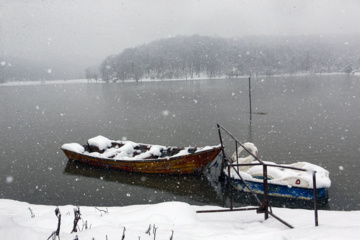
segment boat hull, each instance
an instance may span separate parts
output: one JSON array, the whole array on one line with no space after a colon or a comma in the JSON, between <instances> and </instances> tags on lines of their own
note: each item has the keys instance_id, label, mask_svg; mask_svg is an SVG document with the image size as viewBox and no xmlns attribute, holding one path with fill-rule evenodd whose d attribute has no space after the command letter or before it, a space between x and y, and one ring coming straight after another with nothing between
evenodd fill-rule
<instances>
[{"instance_id":1,"label":"boat hull","mask_svg":"<svg viewBox=\"0 0 360 240\"><path fill-rule=\"evenodd\" d=\"M268 195L276 197L289 198L303 200L314 200L314 190L308 188L290 187L282 185L272 184L268 183ZM246 181L247 184L255 194L264 194L264 187L263 183L250 181ZM241 179L235 179L231 178L231 183L234 188L240 191L245 192L250 192L249 190ZM328 189L324 188L318 188L316 191L317 196L317 200L324 199L328 199Z\"/></svg>"},{"instance_id":2,"label":"boat hull","mask_svg":"<svg viewBox=\"0 0 360 240\"><path fill-rule=\"evenodd\" d=\"M203 172L207 165L217 157L221 150L221 147L218 147L188 155L176 157L154 159L138 160L115 160L113 159L96 157L68 150L69 149L62 149L68 159L99 167L109 168L131 172L158 174L199 174Z\"/></svg>"}]
</instances>

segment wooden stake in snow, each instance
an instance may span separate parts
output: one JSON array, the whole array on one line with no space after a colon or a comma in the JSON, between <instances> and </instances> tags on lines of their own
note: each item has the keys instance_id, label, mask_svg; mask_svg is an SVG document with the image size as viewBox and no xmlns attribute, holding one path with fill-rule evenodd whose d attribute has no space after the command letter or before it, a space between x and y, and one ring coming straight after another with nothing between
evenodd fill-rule
<instances>
[{"instance_id":1,"label":"wooden stake in snow","mask_svg":"<svg viewBox=\"0 0 360 240\"><path fill-rule=\"evenodd\" d=\"M152 233L150 233L151 229L151 224L150 224L146 232L145 233L149 235Z\"/></svg>"},{"instance_id":2,"label":"wooden stake in snow","mask_svg":"<svg viewBox=\"0 0 360 240\"><path fill-rule=\"evenodd\" d=\"M170 240L173 240L174 231L172 229L172 234L170 238Z\"/></svg>"},{"instance_id":3,"label":"wooden stake in snow","mask_svg":"<svg viewBox=\"0 0 360 240\"><path fill-rule=\"evenodd\" d=\"M156 239L156 234L157 228L156 228L154 223L153 228L154 240Z\"/></svg>"},{"instance_id":4,"label":"wooden stake in snow","mask_svg":"<svg viewBox=\"0 0 360 240\"><path fill-rule=\"evenodd\" d=\"M126 228L124 227L123 231L122 240L125 240L125 234Z\"/></svg>"},{"instance_id":5,"label":"wooden stake in snow","mask_svg":"<svg viewBox=\"0 0 360 240\"><path fill-rule=\"evenodd\" d=\"M81 216L80 212L80 208L79 207L76 209L74 209L74 222L73 229L71 233L76 232L77 232L77 225L78 221L82 218L79 216Z\"/></svg>"},{"instance_id":6,"label":"wooden stake in snow","mask_svg":"<svg viewBox=\"0 0 360 240\"><path fill-rule=\"evenodd\" d=\"M31 214L31 218L35 218L35 215L30 207L28 208Z\"/></svg>"},{"instance_id":7,"label":"wooden stake in snow","mask_svg":"<svg viewBox=\"0 0 360 240\"><path fill-rule=\"evenodd\" d=\"M49 237L48 240L51 238L54 240L55 240L57 236L59 240L60 240L59 233L60 233L61 219L61 214L58 207L57 209L56 207L55 212L55 213L58 219L58 223L57 230L52 233Z\"/></svg>"}]
</instances>

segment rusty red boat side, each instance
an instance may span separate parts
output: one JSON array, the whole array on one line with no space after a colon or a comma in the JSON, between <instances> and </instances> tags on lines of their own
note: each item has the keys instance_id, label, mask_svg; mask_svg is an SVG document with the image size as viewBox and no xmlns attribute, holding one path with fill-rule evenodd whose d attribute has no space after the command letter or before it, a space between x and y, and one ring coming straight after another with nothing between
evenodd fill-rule
<instances>
[{"instance_id":1,"label":"rusty red boat side","mask_svg":"<svg viewBox=\"0 0 360 240\"><path fill-rule=\"evenodd\" d=\"M216 158L222 149L219 145L210 149L194 153L176 157L170 157L154 159L136 160L117 160L110 158L97 157L82 153L80 153L66 149L62 149L68 159L88 164L94 166L109 168L131 172L158 174L199 174L203 172L208 164Z\"/></svg>"}]
</instances>

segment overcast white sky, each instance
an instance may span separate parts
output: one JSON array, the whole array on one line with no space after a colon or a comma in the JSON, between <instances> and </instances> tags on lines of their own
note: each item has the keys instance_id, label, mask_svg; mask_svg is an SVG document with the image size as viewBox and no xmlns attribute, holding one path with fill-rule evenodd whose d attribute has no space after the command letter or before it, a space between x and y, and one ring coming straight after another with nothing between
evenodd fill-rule
<instances>
[{"instance_id":1,"label":"overcast white sky","mask_svg":"<svg viewBox=\"0 0 360 240\"><path fill-rule=\"evenodd\" d=\"M101 62L107 55L119 53L126 48L132 47L158 39L179 35L191 35L195 34L226 37L239 37L251 35L261 35L330 34L360 33L360 1L356 0L126 0L122 1L118 0L0 0L0 53L38 60L45 59L60 58L68 62L82 61L83 66Z\"/></svg>"}]
</instances>

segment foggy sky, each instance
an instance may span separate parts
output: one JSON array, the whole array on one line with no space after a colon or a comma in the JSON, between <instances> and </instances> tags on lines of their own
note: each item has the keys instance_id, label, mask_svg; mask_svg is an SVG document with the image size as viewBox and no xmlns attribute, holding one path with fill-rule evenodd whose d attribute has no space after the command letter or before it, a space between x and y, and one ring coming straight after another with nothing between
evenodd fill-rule
<instances>
[{"instance_id":1,"label":"foggy sky","mask_svg":"<svg viewBox=\"0 0 360 240\"><path fill-rule=\"evenodd\" d=\"M127 48L150 42L157 39L180 35L191 35L195 34L211 36L230 37L239 37L253 35L296 35L301 34L316 35L360 33L360 1L354 0L220 0L126 0L122 1L118 0L0 0L0 53L38 61L60 59L64 62L80 68L98 64L108 55L119 53Z\"/></svg>"}]
</instances>

